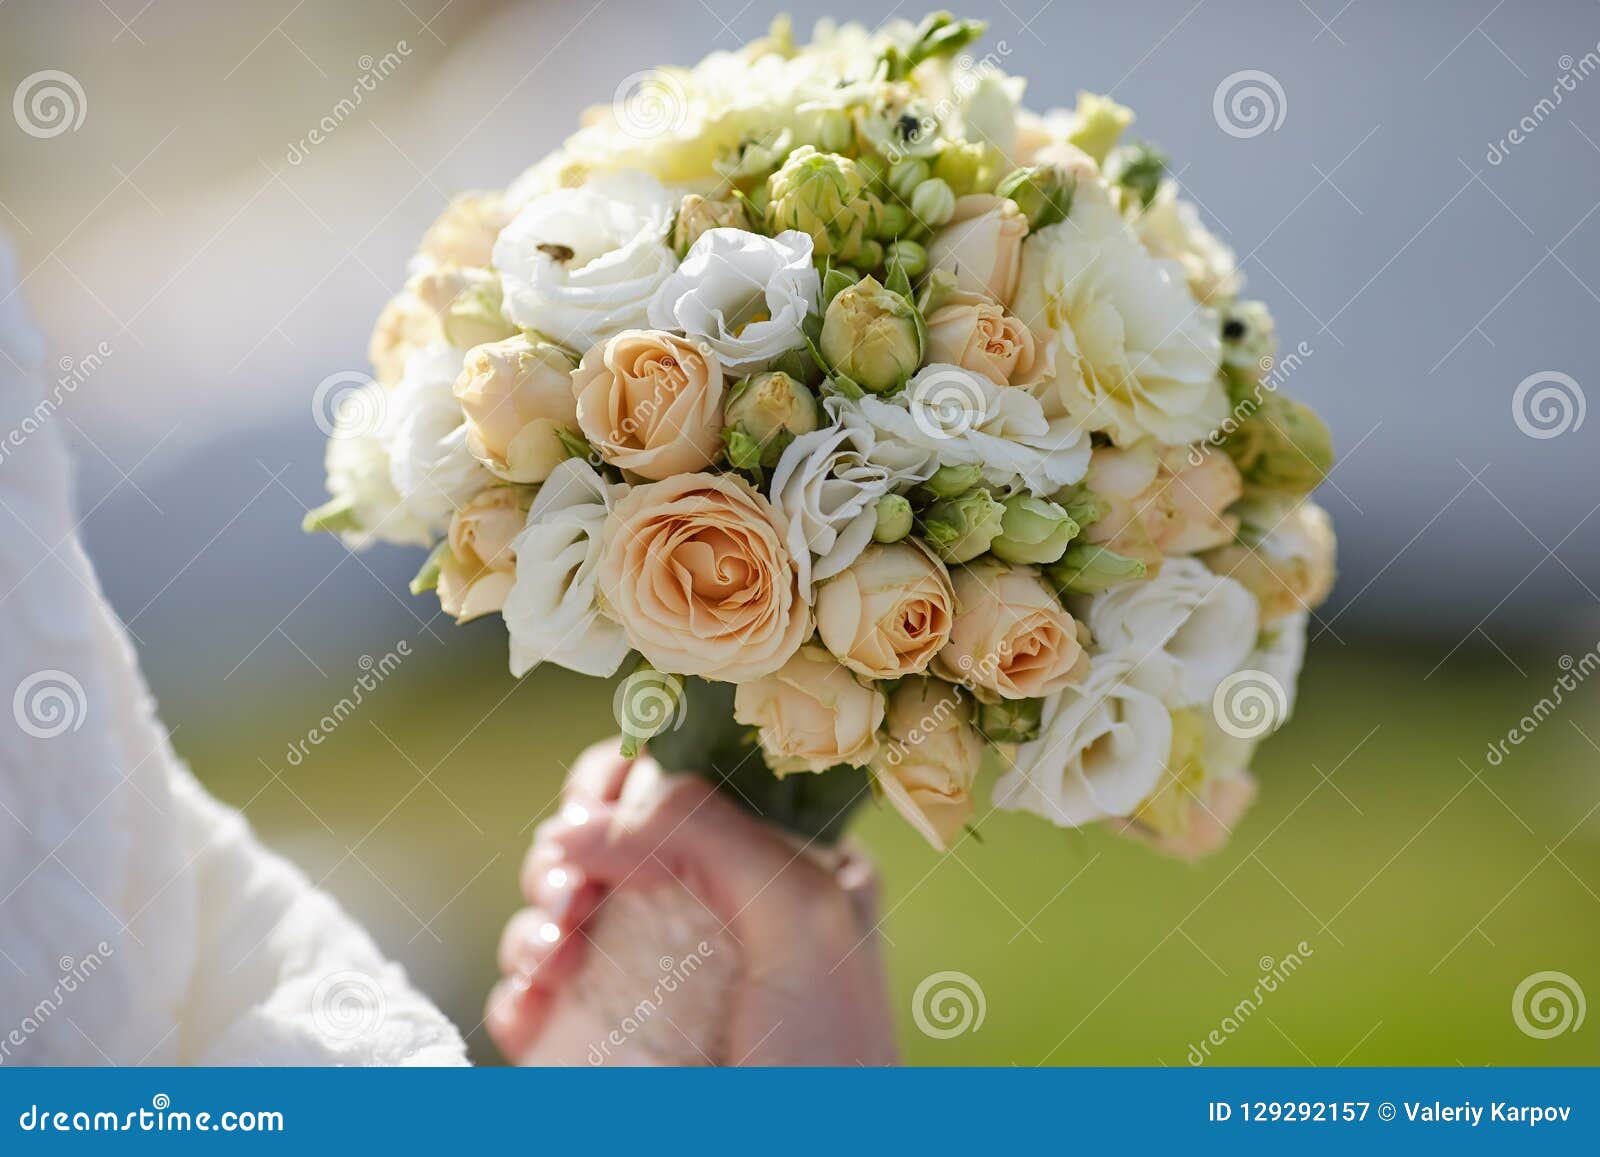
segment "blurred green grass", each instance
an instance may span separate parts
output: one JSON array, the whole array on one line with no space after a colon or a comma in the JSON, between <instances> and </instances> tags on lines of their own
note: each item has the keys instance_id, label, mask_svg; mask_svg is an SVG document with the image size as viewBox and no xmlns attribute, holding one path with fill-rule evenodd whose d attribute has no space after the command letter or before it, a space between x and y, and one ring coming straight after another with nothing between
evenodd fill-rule
<instances>
[{"instance_id":1,"label":"blurred green grass","mask_svg":"<svg viewBox=\"0 0 1600 1157\"><path fill-rule=\"evenodd\" d=\"M906 1060L920 1064L1179 1064L1250 995L1262 970L1307 943L1302 966L1211 1052L1210 1064L1564 1064L1600 1062L1600 1024L1544 1041L1524 1035L1511 1016L1512 991L1531 972L1561 970L1600 996L1600 748L1594 687L1567 702L1498 768L1485 764L1485 745L1503 736L1561 674L1552 657L1519 657L1525 676L1497 656L1481 663L1461 652L1431 674L1437 655L1324 640L1311 650L1295 718L1259 754L1260 799L1227 850L1197 866L1171 861L1103 832L1064 833L1030 817L992 813L952 856L936 857L894 816L868 808L855 832L880 859L895 1002ZM291 684L254 711L244 739L224 713L185 712L177 744L214 791L245 810L261 834L337 895L461 1026L478 1061L498 1059L479 1025L500 926L519 903L516 871L534 823L552 810L566 761L611 729L611 684L546 669L518 683L505 674L497 622L454 633L447 648L422 647L298 767L285 754L355 678ZM967 973L984 992L982 1027L945 1040L918 1031L910 1005L919 981L945 969Z\"/></svg>"}]
</instances>

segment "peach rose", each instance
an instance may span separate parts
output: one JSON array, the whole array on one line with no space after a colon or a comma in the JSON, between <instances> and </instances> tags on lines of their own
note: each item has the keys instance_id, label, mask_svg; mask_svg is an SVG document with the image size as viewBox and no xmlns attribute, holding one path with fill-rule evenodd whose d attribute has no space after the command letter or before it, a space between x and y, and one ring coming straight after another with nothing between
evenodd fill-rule
<instances>
[{"instance_id":1,"label":"peach rose","mask_svg":"<svg viewBox=\"0 0 1600 1157\"><path fill-rule=\"evenodd\" d=\"M651 481L711 466L721 449L723 370L714 352L685 338L654 330L625 330L590 349L571 378L580 428L605 461Z\"/></svg>"},{"instance_id":2,"label":"peach rose","mask_svg":"<svg viewBox=\"0 0 1600 1157\"><path fill-rule=\"evenodd\" d=\"M949 639L954 614L955 594L946 567L921 544L910 540L894 544L869 546L844 572L820 585L815 598L816 619L822 642L847 668L869 679L891 679L923 671Z\"/></svg>"},{"instance_id":3,"label":"peach rose","mask_svg":"<svg viewBox=\"0 0 1600 1157\"><path fill-rule=\"evenodd\" d=\"M811 611L801 596L797 567L785 543L786 521L753 487L736 475L680 474L654 484L635 487L613 505L597 570L602 609L621 624L632 646L659 670L730 682L745 682L779 670L811 633Z\"/></svg>"},{"instance_id":4,"label":"peach rose","mask_svg":"<svg viewBox=\"0 0 1600 1157\"><path fill-rule=\"evenodd\" d=\"M885 699L877 687L861 683L820 646L804 645L776 672L739 685L735 693L734 715L737 722L758 728L758 739L770 769L779 776L798 771L820 772L837 765L863 766L878 752L878 730L885 716Z\"/></svg>"},{"instance_id":5,"label":"peach rose","mask_svg":"<svg viewBox=\"0 0 1600 1157\"><path fill-rule=\"evenodd\" d=\"M1037 698L1047 696L1081 680L1088 670L1088 658L1077 624L1033 567L1013 567L991 560L959 568L953 576L957 612L949 644L934 658L934 672L971 689L981 698Z\"/></svg>"},{"instance_id":6,"label":"peach rose","mask_svg":"<svg viewBox=\"0 0 1600 1157\"><path fill-rule=\"evenodd\" d=\"M1238 527L1238 518L1225 512L1243 493L1239 472L1225 452L1200 445L1162 447L1147 439L1125 448L1106 446L1094 450L1084 485L1110 509L1084 530L1084 540L1154 566L1165 556L1190 554L1232 543Z\"/></svg>"},{"instance_id":7,"label":"peach rose","mask_svg":"<svg viewBox=\"0 0 1600 1157\"><path fill-rule=\"evenodd\" d=\"M506 480L521 483L541 483L568 454L557 433L564 429L577 433L577 413L571 386L572 363L561 347L520 335L502 341L478 346L469 351L453 391L466 417L468 450L493 473Z\"/></svg>"},{"instance_id":8,"label":"peach rose","mask_svg":"<svg viewBox=\"0 0 1600 1157\"><path fill-rule=\"evenodd\" d=\"M1017 288L1023 241L1028 231L1027 220L1013 200L988 194L973 194L957 198L954 217L932 237L927 247L929 268L945 270L955 275L960 290L988 295L1003 306L1009 306Z\"/></svg>"},{"instance_id":9,"label":"peach rose","mask_svg":"<svg viewBox=\"0 0 1600 1157\"><path fill-rule=\"evenodd\" d=\"M510 220L513 213L499 193L463 194L454 199L428 229L418 250L418 257L441 266L487 267L491 265L493 248L499 233Z\"/></svg>"},{"instance_id":10,"label":"peach rose","mask_svg":"<svg viewBox=\"0 0 1600 1157\"><path fill-rule=\"evenodd\" d=\"M953 364L981 375L1000 386L1027 379L1035 360L1035 343L1031 330L993 301L980 294L958 292L927 317L929 363Z\"/></svg>"},{"instance_id":11,"label":"peach rose","mask_svg":"<svg viewBox=\"0 0 1600 1157\"><path fill-rule=\"evenodd\" d=\"M500 611L515 579L516 554L512 542L524 526L531 491L511 486L491 486L479 492L453 514L448 531L449 550L441 561L436 590L443 610L460 622Z\"/></svg>"},{"instance_id":12,"label":"peach rose","mask_svg":"<svg viewBox=\"0 0 1600 1157\"><path fill-rule=\"evenodd\" d=\"M876 782L888 802L937 850L946 851L974 812L970 792L981 765L984 742L971 724L972 703L958 687L931 679L910 679L901 684L890 699L887 714L888 739L870 765Z\"/></svg>"}]
</instances>

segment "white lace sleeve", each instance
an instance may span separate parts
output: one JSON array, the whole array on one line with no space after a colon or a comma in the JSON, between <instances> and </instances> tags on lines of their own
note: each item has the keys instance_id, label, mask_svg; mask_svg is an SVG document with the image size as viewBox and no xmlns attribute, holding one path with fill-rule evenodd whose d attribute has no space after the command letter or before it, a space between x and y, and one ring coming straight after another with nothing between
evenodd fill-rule
<instances>
[{"instance_id":1,"label":"white lace sleeve","mask_svg":"<svg viewBox=\"0 0 1600 1157\"><path fill-rule=\"evenodd\" d=\"M453 1026L330 898L256 841L241 815L210 797L176 757L160 724L125 634L103 596L76 536L66 459L52 418L61 398L42 387L40 343L23 322L11 254L0 238L0 1064L464 1064L464 1045Z\"/></svg>"}]
</instances>

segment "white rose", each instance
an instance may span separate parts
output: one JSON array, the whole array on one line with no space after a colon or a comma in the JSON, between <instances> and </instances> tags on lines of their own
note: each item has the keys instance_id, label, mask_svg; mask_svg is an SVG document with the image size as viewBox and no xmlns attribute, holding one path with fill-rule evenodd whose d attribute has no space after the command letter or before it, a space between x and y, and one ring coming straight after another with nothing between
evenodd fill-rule
<instances>
[{"instance_id":1,"label":"white rose","mask_svg":"<svg viewBox=\"0 0 1600 1157\"><path fill-rule=\"evenodd\" d=\"M1123 657L1134 669L1140 685L1174 708L1206 703L1221 679L1238 669L1254 646L1257 632L1256 598L1238 582L1213 574L1195 558L1177 557L1166 560L1154 578L1120 585L1090 600L1086 618L1097 649Z\"/></svg>"},{"instance_id":2,"label":"white rose","mask_svg":"<svg viewBox=\"0 0 1600 1157\"><path fill-rule=\"evenodd\" d=\"M414 546L430 546L435 539L427 524L405 509L391 479L389 457L383 441L377 434L359 433L339 428L357 415L381 414L388 401L387 392L375 382L362 387L362 397L342 409L336 420L336 431L328 441L325 454L326 488L332 500L346 511L338 524L340 537L350 549L361 549L375 541Z\"/></svg>"},{"instance_id":3,"label":"white rose","mask_svg":"<svg viewBox=\"0 0 1600 1157\"><path fill-rule=\"evenodd\" d=\"M1042 367L1033 388L1045 402L1047 414L1057 408L1091 430L1107 432L1120 446L1148 434L1169 445L1201 440L1227 417L1227 397L1217 377L1222 347L1214 314L1196 305L1177 267L1150 257L1111 204L1102 184L1079 184L1068 220L1031 234L1024 245L1020 286L1012 312L1033 328L1040 347Z\"/></svg>"},{"instance_id":4,"label":"white rose","mask_svg":"<svg viewBox=\"0 0 1600 1157\"><path fill-rule=\"evenodd\" d=\"M771 238L733 228L713 228L700 235L676 271L661 284L649 305L649 323L656 328L681 332L710 345L727 371L737 376L763 371L780 355L803 345L802 322L815 307L821 283L812 261L813 240L806 233L790 230Z\"/></svg>"},{"instance_id":5,"label":"white rose","mask_svg":"<svg viewBox=\"0 0 1600 1157\"><path fill-rule=\"evenodd\" d=\"M931 364L916 372L905 390L888 399L866 396L856 404L883 441L903 444L935 458L939 465L981 465L986 482L1007 487L1019 480L1032 492L1044 496L1081 480L1088 469L1091 447L1087 431L1070 419L1047 420L1038 399L1021 389L997 385L986 377L952 364Z\"/></svg>"},{"instance_id":6,"label":"white rose","mask_svg":"<svg viewBox=\"0 0 1600 1157\"><path fill-rule=\"evenodd\" d=\"M574 350L584 350L625 329L643 327L650 298L676 265L676 257L665 240L676 198L654 178L638 171L601 174L580 188L559 188L533 199L501 232L494 246L494 264L502 275L506 314L517 326L538 332Z\"/></svg>"},{"instance_id":7,"label":"white rose","mask_svg":"<svg viewBox=\"0 0 1600 1157\"><path fill-rule=\"evenodd\" d=\"M1153 257L1176 262L1184 271L1190 291L1199 302L1236 296L1243 284L1233 250L1209 231L1201 221L1195 205L1177 197L1177 184L1169 180L1160 184L1153 200L1134 220L1134 231Z\"/></svg>"},{"instance_id":8,"label":"white rose","mask_svg":"<svg viewBox=\"0 0 1600 1157\"><path fill-rule=\"evenodd\" d=\"M855 561L870 541L877 521L877 499L926 479L937 466L925 453L906 454L900 447L878 445L873 430L852 406L830 399L829 411L837 425L798 436L784 451L772 473L771 499L787 521L787 545L798 566L802 594L809 602L812 584L835 576Z\"/></svg>"},{"instance_id":9,"label":"white rose","mask_svg":"<svg viewBox=\"0 0 1600 1157\"><path fill-rule=\"evenodd\" d=\"M558 465L541 487L529 511L527 523L512 545L517 559L515 580L501 610L510 636L510 669L518 677L545 661L585 674L605 677L615 673L630 648L621 626L602 615L598 606L596 568L601 552L603 530L612 504L628 488L606 483L584 460L571 458Z\"/></svg>"},{"instance_id":10,"label":"white rose","mask_svg":"<svg viewBox=\"0 0 1600 1157\"><path fill-rule=\"evenodd\" d=\"M406 512L440 535L447 529L452 514L495 478L477 462L468 446L464 416L452 390L463 366L464 351L437 343L416 351L407 359L405 369L389 399L385 438L392 482Z\"/></svg>"},{"instance_id":11,"label":"white rose","mask_svg":"<svg viewBox=\"0 0 1600 1157\"><path fill-rule=\"evenodd\" d=\"M1161 782L1172 746L1172 715L1159 699L1130 682L1131 663L1119 657L1102 655L1093 659L1087 678L1078 686L1069 686L1042 704L1039 737L1018 747L1010 759L1010 768L996 780L992 799L997 809L1030 811L1062 827L1079 827L1102 819L1131 815Z\"/></svg>"}]
</instances>

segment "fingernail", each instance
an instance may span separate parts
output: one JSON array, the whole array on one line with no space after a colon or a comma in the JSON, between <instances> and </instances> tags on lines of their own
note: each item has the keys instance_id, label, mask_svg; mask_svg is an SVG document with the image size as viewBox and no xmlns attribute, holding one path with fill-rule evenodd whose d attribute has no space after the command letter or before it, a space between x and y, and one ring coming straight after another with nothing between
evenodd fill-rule
<instances>
[{"instance_id":1,"label":"fingernail","mask_svg":"<svg viewBox=\"0 0 1600 1157\"><path fill-rule=\"evenodd\" d=\"M540 926L537 933L540 940L547 944L553 944L561 937L560 929L556 923L547 921Z\"/></svg>"},{"instance_id":2,"label":"fingernail","mask_svg":"<svg viewBox=\"0 0 1600 1157\"><path fill-rule=\"evenodd\" d=\"M570 802L563 806L561 816L570 826L577 827L587 823L590 817L589 810L580 803Z\"/></svg>"},{"instance_id":3,"label":"fingernail","mask_svg":"<svg viewBox=\"0 0 1600 1157\"><path fill-rule=\"evenodd\" d=\"M540 906L546 910L553 922L561 922L571 909L575 897L583 882L582 873L564 866L555 866L545 874L539 897Z\"/></svg>"}]
</instances>

